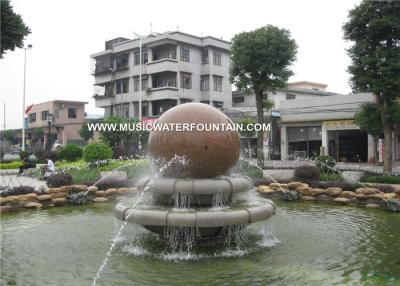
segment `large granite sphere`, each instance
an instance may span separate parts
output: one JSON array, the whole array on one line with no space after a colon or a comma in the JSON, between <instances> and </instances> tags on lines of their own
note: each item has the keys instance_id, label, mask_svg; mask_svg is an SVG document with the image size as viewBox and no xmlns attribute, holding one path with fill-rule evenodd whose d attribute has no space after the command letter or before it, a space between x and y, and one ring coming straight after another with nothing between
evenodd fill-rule
<instances>
[{"instance_id":1,"label":"large granite sphere","mask_svg":"<svg viewBox=\"0 0 400 286\"><path fill-rule=\"evenodd\" d=\"M234 166L239 157L240 149L240 138L238 132L230 130L228 131L208 131L194 128L189 131L167 130L155 130L151 131L149 139L149 150L164 175L176 177L201 178L209 178L226 174L230 168ZM219 124L219 126L226 126L233 123L227 116L217 109L207 104L197 103L186 103L174 107L163 114L157 121L158 124L174 124L176 130L185 123L195 125L196 124Z\"/></svg>"}]
</instances>

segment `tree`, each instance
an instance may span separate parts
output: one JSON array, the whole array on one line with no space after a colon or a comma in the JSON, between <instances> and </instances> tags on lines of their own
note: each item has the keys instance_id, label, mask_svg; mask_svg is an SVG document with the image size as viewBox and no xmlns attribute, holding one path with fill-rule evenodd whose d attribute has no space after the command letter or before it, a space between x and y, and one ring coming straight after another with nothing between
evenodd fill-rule
<instances>
[{"instance_id":1,"label":"tree","mask_svg":"<svg viewBox=\"0 0 400 286\"><path fill-rule=\"evenodd\" d=\"M79 133L82 139L83 139L87 142L89 139L93 139L94 134L93 130L89 130L88 125L87 123L83 123L79 131Z\"/></svg>"},{"instance_id":2,"label":"tree","mask_svg":"<svg viewBox=\"0 0 400 286\"><path fill-rule=\"evenodd\" d=\"M38 139L42 139L44 136L44 129L42 128L36 128L34 131L35 142Z\"/></svg>"},{"instance_id":3,"label":"tree","mask_svg":"<svg viewBox=\"0 0 400 286\"><path fill-rule=\"evenodd\" d=\"M349 12L349 17L348 21L343 27L345 39L355 42L348 52L352 62L348 69L351 75L351 81L353 92L372 92L376 98L376 104L380 114L385 143L384 148L384 173L392 173L392 146L393 118L390 112L391 107L395 101L399 97L400 85L400 1L364 1L359 5Z\"/></svg>"},{"instance_id":4,"label":"tree","mask_svg":"<svg viewBox=\"0 0 400 286\"><path fill-rule=\"evenodd\" d=\"M3 58L3 55L9 50L14 51L15 47L22 48L23 46L23 41L25 37L31 32L28 26L26 26L21 16L22 15L17 14L14 12L9 0L1 0L1 45L0 58Z\"/></svg>"},{"instance_id":5,"label":"tree","mask_svg":"<svg viewBox=\"0 0 400 286\"><path fill-rule=\"evenodd\" d=\"M9 141L10 144L15 144L17 142L17 138L14 131L12 130L5 130L3 133L3 138L8 141Z\"/></svg>"},{"instance_id":6,"label":"tree","mask_svg":"<svg viewBox=\"0 0 400 286\"><path fill-rule=\"evenodd\" d=\"M383 130L381 114L379 108L379 106L375 103L366 103L361 106L361 110L355 114L354 118L355 122L360 128L368 133L374 138L374 143L377 147L377 142L379 138L383 135ZM389 115L388 117L391 123L394 124L397 122L400 122L400 103L395 103L390 106L389 111ZM375 161L377 156L376 151L376 147L374 151L375 153Z\"/></svg>"},{"instance_id":7,"label":"tree","mask_svg":"<svg viewBox=\"0 0 400 286\"><path fill-rule=\"evenodd\" d=\"M253 89L256 97L257 115L257 123L264 124L263 110L265 106L265 101L264 94L268 91L272 91L286 86L288 78L293 74L289 67L294 62L297 50L297 46L295 42L291 37L289 31L285 29L280 29L272 25L268 25L253 31L240 33L234 36L232 40L231 53L231 81L235 84L238 89ZM264 132L260 131L257 135L257 161L259 166L262 167L264 163L263 146Z\"/></svg>"},{"instance_id":8,"label":"tree","mask_svg":"<svg viewBox=\"0 0 400 286\"><path fill-rule=\"evenodd\" d=\"M241 118L238 123L243 127L243 130L239 131L240 135L247 140L247 146L249 154L249 158L251 158L251 153L250 138L252 138L255 134L254 128L247 128L256 124L256 120L252 118Z\"/></svg>"}]
</instances>

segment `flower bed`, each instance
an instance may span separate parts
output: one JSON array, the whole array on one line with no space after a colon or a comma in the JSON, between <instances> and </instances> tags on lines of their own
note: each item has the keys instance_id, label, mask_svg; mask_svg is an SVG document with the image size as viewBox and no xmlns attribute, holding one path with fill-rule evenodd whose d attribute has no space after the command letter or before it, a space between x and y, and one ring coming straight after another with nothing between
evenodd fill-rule
<instances>
[{"instance_id":1,"label":"flower bed","mask_svg":"<svg viewBox=\"0 0 400 286\"><path fill-rule=\"evenodd\" d=\"M400 189L393 189L393 192L384 192L375 187L359 187L351 191L349 190L344 190L340 187L316 188L311 187L309 184L301 182L290 182L286 184L276 183L272 183L268 185L261 185L257 187L257 191L261 193L264 197L271 198L279 198L288 200L317 201L330 202L340 204L351 205L351 204L364 206L370 208L383 208L394 211L400 211Z\"/></svg>"}]
</instances>

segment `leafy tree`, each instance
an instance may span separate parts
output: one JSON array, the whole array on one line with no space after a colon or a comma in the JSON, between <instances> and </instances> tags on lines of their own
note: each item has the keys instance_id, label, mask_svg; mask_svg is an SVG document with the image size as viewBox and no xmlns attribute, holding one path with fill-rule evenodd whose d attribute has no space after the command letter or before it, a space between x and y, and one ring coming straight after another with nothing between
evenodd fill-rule
<instances>
[{"instance_id":1,"label":"leafy tree","mask_svg":"<svg viewBox=\"0 0 400 286\"><path fill-rule=\"evenodd\" d=\"M34 134L35 140L40 139L42 139L44 136L44 129L42 128L37 128L34 130Z\"/></svg>"},{"instance_id":2,"label":"leafy tree","mask_svg":"<svg viewBox=\"0 0 400 286\"><path fill-rule=\"evenodd\" d=\"M345 39L355 42L348 52L352 62L348 69L351 74L351 79L352 87L355 92L372 92L376 97L376 104L380 114L385 141L384 152L384 173L391 173L392 169L392 146L393 116L391 115L390 108L399 96L400 86L399 74L400 74L400 1L364 1L349 12L349 17L348 21L343 27Z\"/></svg>"},{"instance_id":3,"label":"leafy tree","mask_svg":"<svg viewBox=\"0 0 400 286\"><path fill-rule=\"evenodd\" d=\"M76 144L68 144L62 148L58 153L58 157L63 160L65 160L71 162L76 161L82 157L83 153L83 148Z\"/></svg>"},{"instance_id":4,"label":"leafy tree","mask_svg":"<svg viewBox=\"0 0 400 286\"><path fill-rule=\"evenodd\" d=\"M93 139L94 134L93 130L89 130L88 125L89 124L86 123L82 124L81 129L80 128L79 133L82 139L84 139L86 141L90 140L88 139Z\"/></svg>"},{"instance_id":5,"label":"leafy tree","mask_svg":"<svg viewBox=\"0 0 400 286\"><path fill-rule=\"evenodd\" d=\"M272 91L286 86L288 78L293 74L289 67L294 62L297 51L297 46L295 42L291 37L289 31L285 29L280 29L272 25L268 25L253 31L240 33L234 36L232 40L231 53L231 81L235 84L238 89L253 89L256 97L257 115L257 123L264 124L263 109L268 106L265 101L264 94L268 91ZM264 162L263 147L263 131L257 133L257 159L259 166L263 166Z\"/></svg>"},{"instance_id":6,"label":"leafy tree","mask_svg":"<svg viewBox=\"0 0 400 286\"><path fill-rule=\"evenodd\" d=\"M31 32L28 26L26 26L21 16L22 15L17 14L14 12L9 0L0 0L1 6L1 45L0 58L3 58L3 56L6 52L8 50L14 51L15 47L22 48L23 44L24 37L28 35Z\"/></svg>"},{"instance_id":7,"label":"leafy tree","mask_svg":"<svg viewBox=\"0 0 400 286\"><path fill-rule=\"evenodd\" d=\"M102 143L93 143L86 146L83 152L83 156L85 161L88 162L93 162L112 159L112 154L113 154L112 150L108 144Z\"/></svg>"},{"instance_id":8,"label":"leafy tree","mask_svg":"<svg viewBox=\"0 0 400 286\"><path fill-rule=\"evenodd\" d=\"M247 147L249 154L249 158L251 158L251 153L250 138L254 136L256 132L255 132L253 128L248 128L249 126L253 126L257 123L255 119L251 118L243 118L239 120L238 123L243 126L243 130L239 131L239 132L242 137L246 138L247 142Z\"/></svg>"},{"instance_id":9,"label":"leafy tree","mask_svg":"<svg viewBox=\"0 0 400 286\"><path fill-rule=\"evenodd\" d=\"M3 133L3 138L8 141L10 142L8 143L15 144L17 140L17 138L14 131L12 130L5 130Z\"/></svg>"}]
</instances>

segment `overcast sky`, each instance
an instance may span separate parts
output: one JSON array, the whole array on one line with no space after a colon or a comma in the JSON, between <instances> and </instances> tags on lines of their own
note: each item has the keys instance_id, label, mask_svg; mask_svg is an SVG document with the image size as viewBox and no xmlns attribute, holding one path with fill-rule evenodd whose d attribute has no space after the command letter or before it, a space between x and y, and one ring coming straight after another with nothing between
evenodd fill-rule
<instances>
[{"instance_id":1,"label":"overcast sky","mask_svg":"<svg viewBox=\"0 0 400 286\"><path fill-rule=\"evenodd\" d=\"M30 27L32 32L24 43L33 45L33 49L28 51L27 64L26 105L57 99L88 101L86 111L90 114L102 114L103 109L96 109L92 98L94 78L90 74L90 60L89 55L104 50L104 41L118 36L133 38L133 31L140 34L150 33L150 22L154 32L172 31L177 29L195 35L210 35L229 40L237 33L254 29L269 24L290 30L299 47L296 64L292 67L295 74L289 81L306 80L328 84L328 91L348 94L350 90L348 82L349 76L346 70L350 61L344 50L350 45L343 40L342 24L347 20L348 11L361 1L357 0L327 1L265 1L228 1L204 0L200 1L156 0L151 1L113 0L70 0L66 1L50 0L10 0L15 12L21 14L26 24ZM24 51L19 49L5 55L4 59L0 60L0 91L1 99L6 102L6 120L7 128L22 128L23 61ZM0 120L3 127L3 115Z\"/></svg>"}]
</instances>

